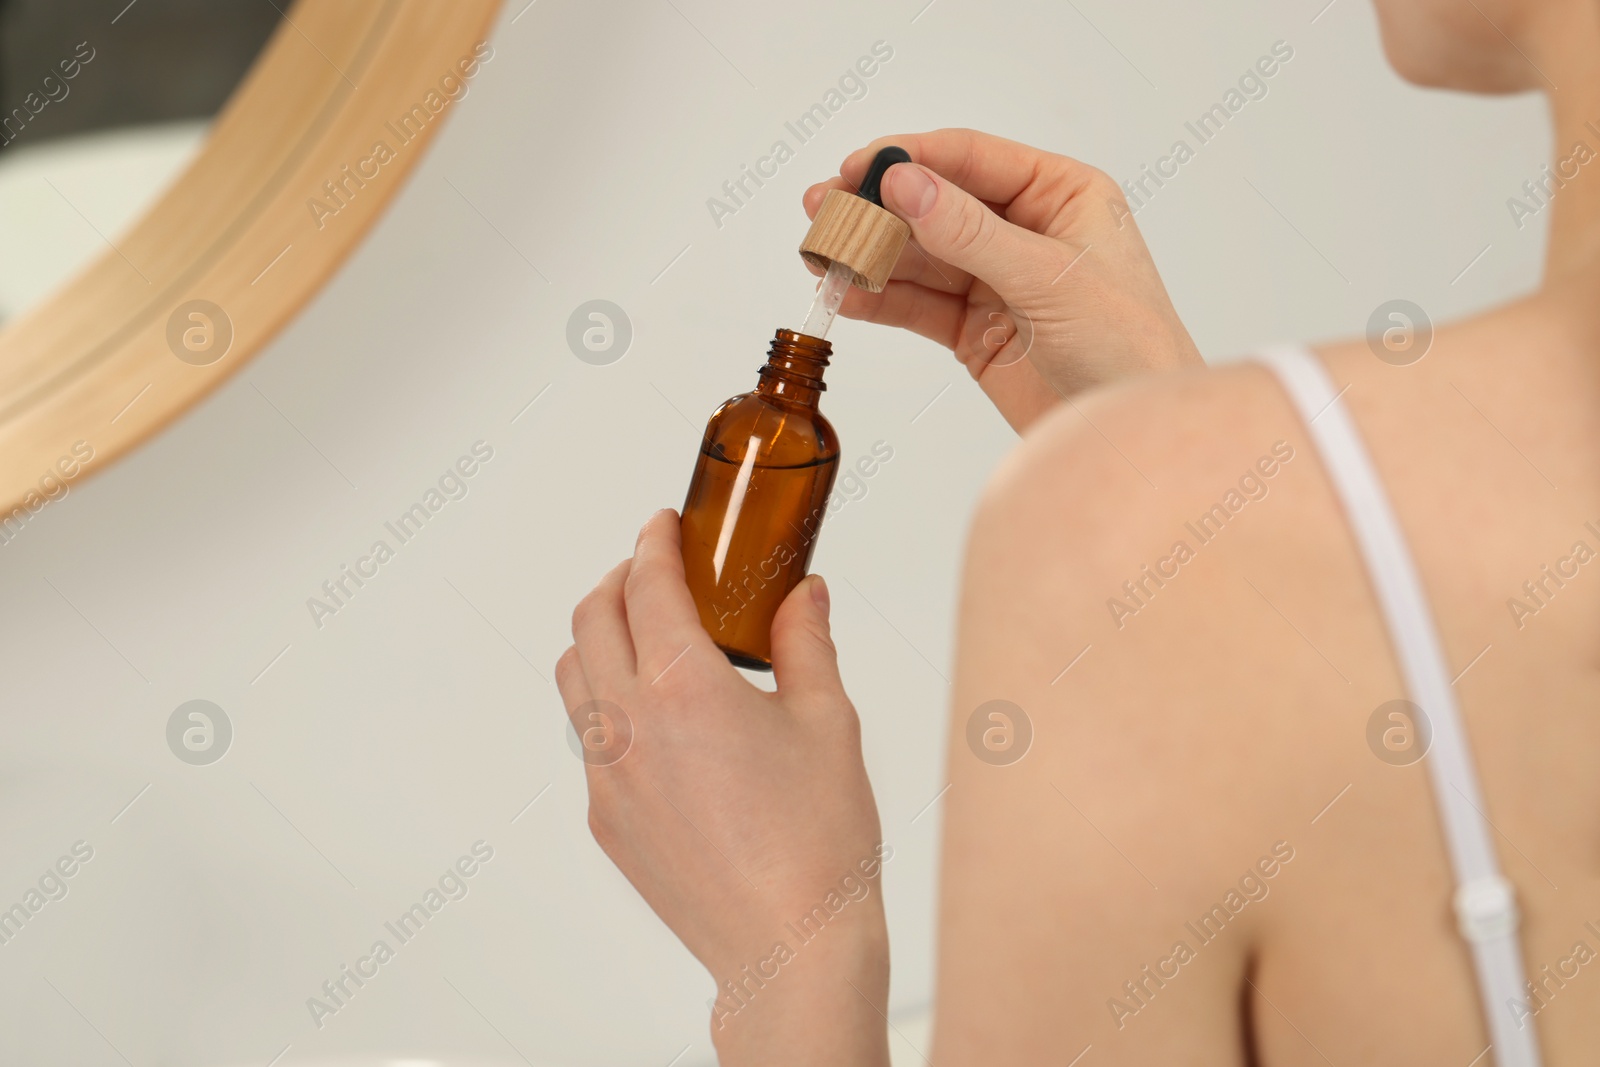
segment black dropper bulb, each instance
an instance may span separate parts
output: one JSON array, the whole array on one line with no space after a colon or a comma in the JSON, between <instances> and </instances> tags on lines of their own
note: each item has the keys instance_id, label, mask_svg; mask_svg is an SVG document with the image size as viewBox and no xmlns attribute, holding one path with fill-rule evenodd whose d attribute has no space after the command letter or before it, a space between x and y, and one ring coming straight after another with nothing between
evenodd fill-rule
<instances>
[{"instance_id":1,"label":"black dropper bulb","mask_svg":"<svg viewBox=\"0 0 1600 1067\"><path fill-rule=\"evenodd\" d=\"M879 207L884 207L881 196L881 183L884 173L894 164L911 162L911 155L905 150L897 146L886 146L875 155L859 188L858 195Z\"/></svg>"}]
</instances>

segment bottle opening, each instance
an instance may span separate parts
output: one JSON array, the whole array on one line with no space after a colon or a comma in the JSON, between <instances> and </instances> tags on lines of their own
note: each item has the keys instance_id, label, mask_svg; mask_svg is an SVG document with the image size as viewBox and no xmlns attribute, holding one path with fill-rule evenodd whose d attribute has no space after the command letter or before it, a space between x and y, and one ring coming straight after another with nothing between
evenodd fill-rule
<instances>
[{"instance_id":1,"label":"bottle opening","mask_svg":"<svg viewBox=\"0 0 1600 1067\"><path fill-rule=\"evenodd\" d=\"M831 356L832 350L831 343L824 338L807 334L800 331L786 328L779 328L775 333L771 352L776 355L780 346L793 347L801 354L826 362Z\"/></svg>"},{"instance_id":2,"label":"bottle opening","mask_svg":"<svg viewBox=\"0 0 1600 1067\"><path fill-rule=\"evenodd\" d=\"M832 352L831 342L784 327L775 332L767 362L760 371L766 392L803 401L815 399L816 394L826 390L823 376Z\"/></svg>"}]
</instances>

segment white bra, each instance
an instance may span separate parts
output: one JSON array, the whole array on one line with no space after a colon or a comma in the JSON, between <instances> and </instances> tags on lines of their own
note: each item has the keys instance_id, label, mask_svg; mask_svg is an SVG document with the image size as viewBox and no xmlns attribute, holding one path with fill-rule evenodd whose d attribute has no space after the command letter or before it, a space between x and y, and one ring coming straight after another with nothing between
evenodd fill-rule
<instances>
[{"instance_id":1,"label":"white bra","mask_svg":"<svg viewBox=\"0 0 1600 1067\"><path fill-rule=\"evenodd\" d=\"M1396 653L1409 699L1422 709L1433 731L1425 758L1456 881L1454 905L1460 931L1471 947L1495 1065L1499 1067L1539 1067L1540 1055L1531 1020L1513 1010L1524 998L1524 973L1517 930L1518 914L1512 886L1500 873L1472 755L1429 607L1405 540L1359 434L1320 361L1302 346L1283 346L1262 351L1253 357L1275 373L1307 426L1355 536Z\"/></svg>"}]
</instances>

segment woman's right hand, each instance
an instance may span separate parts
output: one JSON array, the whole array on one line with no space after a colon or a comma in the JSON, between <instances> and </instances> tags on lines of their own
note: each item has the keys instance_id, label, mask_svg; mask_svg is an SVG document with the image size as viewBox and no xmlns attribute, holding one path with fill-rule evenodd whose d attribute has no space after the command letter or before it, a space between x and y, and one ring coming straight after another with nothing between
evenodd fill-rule
<instances>
[{"instance_id":1,"label":"woman's right hand","mask_svg":"<svg viewBox=\"0 0 1600 1067\"><path fill-rule=\"evenodd\" d=\"M883 205L910 224L912 237L882 294L851 288L841 309L843 315L909 329L949 347L1018 433L1062 398L1094 385L1146 372L1203 363L1175 310L1119 187L1104 173L1075 160L972 130L950 129L882 138L847 157L840 176L809 188L803 198L808 216L814 217L828 189L855 190L877 150L892 144L904 148L914 161L889 167L882 184Z\"/></svg>"}]
</instances>

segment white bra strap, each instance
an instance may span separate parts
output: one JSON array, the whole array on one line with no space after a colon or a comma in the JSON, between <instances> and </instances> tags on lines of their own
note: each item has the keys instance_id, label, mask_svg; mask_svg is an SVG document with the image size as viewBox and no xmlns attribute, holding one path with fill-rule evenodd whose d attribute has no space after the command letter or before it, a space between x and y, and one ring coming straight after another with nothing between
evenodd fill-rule
<instances>
[{"instance_id":1,"label":"white bra strap","mask_svg":"<svg viewBox=\"0 0 1600 1067\"><path fill-rule=\"evenodd\" d=\"M1390 635L1410 700L1423 711L1432 734L1426 760L1456 880L1455 909L1460 930L1470 944L1490 1034L1493 1061L1501 1067L1538 1067L1540 1058L1532 1020L1525 1008L1524 973L1517 933L1518 917L1512 886L1500 873L1469 745L1429 607L1403 535L1359 433L1319 359L1300 346L1266 348L1254 357L1274 371L1305 422L1353 531Z\"/></svg>"}]
</instances>

